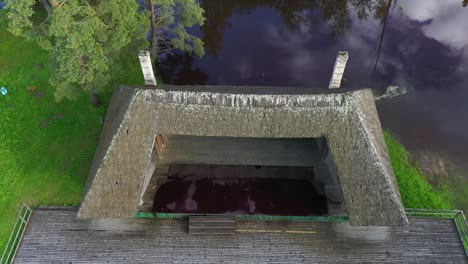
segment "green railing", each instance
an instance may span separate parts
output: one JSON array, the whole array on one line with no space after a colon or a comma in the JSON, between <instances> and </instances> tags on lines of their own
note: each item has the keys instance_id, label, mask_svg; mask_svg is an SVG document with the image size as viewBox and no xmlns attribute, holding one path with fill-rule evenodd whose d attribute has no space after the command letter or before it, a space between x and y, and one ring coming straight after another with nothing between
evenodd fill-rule
<instances>
[{"instance_id":1,"label":"green railing","mask_svg":"<svg viewBox=\"0 0 468 264\"><path fill-rule=\"evenodd\" d=\"M3 253L0 260L0 264L8 264L13 263L20 243L23 237L24 232L28 224L32 211L32 210L27 204L23 204L21 208L15 224L12 231Z\"/></svg>"},{"instance_id":2,"label":"green railing","mask_svg":"<svg viewBox=\"0 0 468 264\"><path fill-rule=\"evenodd\" d=\"M238 220L249 221L285 221L320 222L336 222L341 223L348 222L348 216L288 216L266 215L240 215L237 214L235 215ZM138 212L136 218L148 218L171 219L176 219L185 218L192 215L210 215L208 214L196 214L174 213L156 213L142 212Z\"/></svg>"},{"instance_id":3,"label":"green railing","mask_svg":"<svg viewBox=\"0 0 468 264\"><path fill-rule=\"evenodd\" d=\"M411 208L406 210L407 216L412 217L420 217L435 218L452 219L456 226L464 247L466 255L468 256L468 225L466 221L466 218L462 210L449 210L427 209L415 209Z\"/></svg>"}]
</instances>

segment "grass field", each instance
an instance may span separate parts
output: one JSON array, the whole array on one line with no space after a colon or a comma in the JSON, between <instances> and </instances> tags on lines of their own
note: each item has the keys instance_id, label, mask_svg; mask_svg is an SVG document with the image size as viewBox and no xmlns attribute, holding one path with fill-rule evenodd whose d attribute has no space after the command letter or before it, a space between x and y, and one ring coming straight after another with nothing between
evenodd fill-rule
<instances>
[{"instance_id":1,"label":"grass field","mask_svg":"<svg viewBox=\"0 0 468 264\"><path fill-rule=\"evenodd\" d=\"M420 208L443 209L454 209L455 196L449 184L444 184L438 189L434 188L427 180L425 176L409 160L409 154L406 150L397 140L394 136L387 132L385 132L385 137L393 168L399 185L400 191L405 208Z\"/></svg>"},{"instance_id":2,"label":"grass field","mask_svg":"<svg viewBox=\"0 0 468 264\"><path fill-rule=\"evenodd\" d=\"M9 92L7 96L0 96L0 253L2 251L13 225L21 203L25 202L31 205L49 205L80 204L87 175L101 129L100 117L104 118L110 93L103 96L104 104L100 109L93 108L87 95L75 101L64 101L56 104L53 95L54 89L48 83L50 71L48 53L33 43L28 42L7 32L4 20L4 11L0 11L0 86L6 86ZM141 84L143 80L139 71L137 55L133 58L122 58L124 67L117 69L114 76L118 76L112 85L119 83ZM33 86L37 87L33 93L27 89Z\"/></svg>"}]
</instances>

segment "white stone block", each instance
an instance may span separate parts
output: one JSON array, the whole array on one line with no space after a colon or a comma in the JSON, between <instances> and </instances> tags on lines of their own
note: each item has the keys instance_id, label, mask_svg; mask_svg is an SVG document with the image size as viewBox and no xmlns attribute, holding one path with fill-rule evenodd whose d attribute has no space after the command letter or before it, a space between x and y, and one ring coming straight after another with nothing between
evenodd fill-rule
<instances>
[{"instance_id":1,"label":"white stone block","mask_svg":"<svg viewBox=\"0 0 468 264\"><path fill-rule=\"evenodd\" d=\"M156 78L155 78L151 61L150 51L141 51L139 55L139 58L143 73L145 81L145 85L150 86L157 86Z\"/></svg>"},{"instance_id":2,"label":"white stone block","mask_svg":"<svg viewBox=\"0 0 468 264\"><path fill-rule=\"evenodd\" d=\"M334 68L331 79L329 84L329 88L332 89L340 88L342 79L349 56L347 51L339 51L336 58Z\"/></svg>"}]
</instances>

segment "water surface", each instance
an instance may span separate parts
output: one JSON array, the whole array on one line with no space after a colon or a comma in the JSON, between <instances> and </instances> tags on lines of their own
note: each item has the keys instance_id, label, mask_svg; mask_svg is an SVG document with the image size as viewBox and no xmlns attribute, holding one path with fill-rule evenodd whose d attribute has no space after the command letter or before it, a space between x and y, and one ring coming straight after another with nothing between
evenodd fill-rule
<instances>
[{"instance_id":1,"label":"water surface","mask_svg":"<svg viewBox=\"0 0 468 264\"><path fill-rule=\"evenodd\" d=\"M300 87L327 87L337 51L346 49L350 57L341 87L369 87L380 91L389 85L398 85L406 87L410 93L402 97L378 103L378 110L384 127L398 134L405 145L414 150L428 150L440 153L463 165L468 158L468 39L468 8L464 8L461 0L417 0L397 1L397 5L387 9L387 1L366 1L362 0L348 1L322 1L300 0L294 1L272 0L199 0L206 13L207 22L202 28L195 28L191 31L205 41L206 56L201 58L178 54L161 61L161 71L167 83L182 84L295 86Z\"/></svg>"}]
</instances>

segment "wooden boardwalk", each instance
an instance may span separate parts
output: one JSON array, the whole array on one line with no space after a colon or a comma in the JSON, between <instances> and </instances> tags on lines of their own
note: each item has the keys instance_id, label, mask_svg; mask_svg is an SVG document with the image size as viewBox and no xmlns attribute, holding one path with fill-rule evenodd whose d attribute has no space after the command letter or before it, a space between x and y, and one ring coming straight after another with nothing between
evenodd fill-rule
<instances>
[{"instance_id":1,"label":"wooden boardwalk","mask_svg":"<svg viewBox=\"0 0 468 264\"><path fill-rule=\"evenodd\" d=\"M238 222L238 233L234 235L187 235L187 220L158 220L150 219L120 220L76 220L76 211L56 210L36 210L33 214L17 256L16 263L199 263L327 263L361 263L365 262L410 263L468 263L454 224L452 220L418 219L410 219L410 228L400 229L369 227L351 227L347 224L329 223L254 222Z\"/></svg>"}]
</instances>

